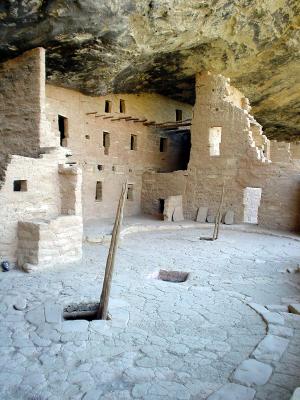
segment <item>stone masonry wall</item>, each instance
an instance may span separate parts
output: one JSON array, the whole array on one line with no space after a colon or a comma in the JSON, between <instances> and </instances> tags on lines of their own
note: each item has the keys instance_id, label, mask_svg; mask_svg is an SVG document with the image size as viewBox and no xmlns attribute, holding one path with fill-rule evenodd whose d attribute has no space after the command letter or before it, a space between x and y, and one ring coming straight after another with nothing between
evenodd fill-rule
<instances>
[{"instance_id":1,"label":"stone masonry wall","mask_svg":"<svg viewBox=\"0 0 300 400\"><path fill-rule=\"evenodd\" d=\"M6 259L14 262L17 258L18 244L22 249L22 243L18 243L17 229L20 222L39 223L36 221L45 221L52 226L57 218L62 215L62 201L66 197L63 195L61 173L59 175L59 165L66 163L66 149L57 147L56 132L52 131L45 114L45 53L43 49L35 49L23 55L0 66L0 85L3 90L0 94L1 119L0 136L0 150L2 157L5 152L5 165L0 186L0 260ZM69 183L69 187L75 189L72 198L72 214L76 214L78 221L78 229L81 225L81 205L80 201L81 187L80 172L74 183ZM80 257L82 244L80 240L74 241L70 235L65 235L76 254ZM54 251L58 243L48 239L48 249ZM64 236L65 229L61 232ZM70 226L72 222L70 218ZM69 258L65 257L65 261Z\"/></svg>"},{"instance_id":2,"label":"stone masonry wall","mask_svg":"<svg viewBox=\"0 0 300 400\"><path fill-rule=\"evenodd\" d=\"M42 88L41 81L45 82L44 76L45 72L44 53L44 49L38 48L27 52L16 58L0 65L0 139L1 143L0 150L0 159L4 157L8 154L16 154L25 156L38 157L40 146L42 105L44 101L44 92Z\"/></svg>"},{"instance_id":3,"label":"stone masonry wall","mask_svg":"<svg viewBox=\"0 0 300 400\"><path fill-rule=\"evenodd\" d=\"M163 96L152 94L128 95L123 94L100 97L90 97L75 91L47 85L46 89L47 105L47 115L52 124L52 128L57 130L59 114L67 118L67 130L64 145L70 149L74 156L68 158L70 162L75 162L83 169L83 215L85 221L89 219L114 217L123 183L127 178L129 184L133 186L133 197L126 202L125 215L135 215L141 213L141 198L142 176L145 171L157 170L168 171L174 169L178 159L178 146L172 143L169 136L166 152L160 152L160 137L167 137L167 135L140 122L117 120L117 118L129 116L141 119L154 120L158 122L175 121L175 109L181 109L183 113L183 119L191 118L191 106L171 100ZM108 154L106 154L103 144L103 132L108 132L110 136ZM102 199L95 199L97 181L102 183ZM131 135L136 135L137 149L131 151L130 146ZM120 113L119 106L120 99L125 100L125 113ZM105 101L110 101L111 113L105 113ZM97 112L101 117L96 117L93 113Z\"/></svg>"},{"instance_id":4,"label":"stone masonry wall","mask_svg":"<svg viewBox=\"0 0 300 400\"><path fill-rule=\"evenodd\" d=\"M232 91L228 80L221 76L216 76L206 72L198 74L196 81L196 101L193 111L192 130L192 144L190 160L187 171L180 171L169 174L145 174L143 180L142 203L144 212L155 214L158 208L159 200L171 195L183 194L183 208L185 217L189 219L195 219L198 207L209 207L208 215L215 216L219 205L223 183L225 183L225 194L223 206L224 212L228 210L234 211L236 223L249 222L245 216L245 200L244 193L246 188L262 188L262 195L257 217L259 225L272 229L299 230L300 201L300 168L298 163L291 160L288 146L284 144L271 144L262 133L261 128L249 113L250 109L249 103L246 98L239 97L239 92ZM272 158L272 145L275 162L271 162L269 158L270 152ZM250 220L254 222L257 218L253 215ZM210 132L220 132L214 136Z\"/></svg>"},{"instance_id":5,"label":"stone masonry wall","mask_svg":"<svg viewBox=\"0 0 300 400\"><path fill-rule=\"evenodd\" d=\"M44 266L53 263L53 259L58 264L77 260L81 258L82 254L82 218L79 216L61 216L53 220L34 222L19 222L18 227L18 241L17 264L23 267L29 264Z\"/></svg>"}]
</instances>

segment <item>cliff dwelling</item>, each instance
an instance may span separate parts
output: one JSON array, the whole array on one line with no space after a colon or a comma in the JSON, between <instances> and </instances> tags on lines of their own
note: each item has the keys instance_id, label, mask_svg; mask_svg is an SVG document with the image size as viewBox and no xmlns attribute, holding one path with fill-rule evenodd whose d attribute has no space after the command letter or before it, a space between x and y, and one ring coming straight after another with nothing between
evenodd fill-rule
<instances>
[{"instance_id":1,"label":"cliff dwelling","mask_svg":"<svg viewBox=\"0 0 300 400\"><path fill-rule=\"evenodd\" d=\"M0 399L7 400L295 400L300 398L300 183L299 79L297 20L298 4L292 1L243 3L239 7L233 2L129 1L123 2L9 1L0 6L0 188L0 282L1 292Z\"/></svg>"}]
</instances>

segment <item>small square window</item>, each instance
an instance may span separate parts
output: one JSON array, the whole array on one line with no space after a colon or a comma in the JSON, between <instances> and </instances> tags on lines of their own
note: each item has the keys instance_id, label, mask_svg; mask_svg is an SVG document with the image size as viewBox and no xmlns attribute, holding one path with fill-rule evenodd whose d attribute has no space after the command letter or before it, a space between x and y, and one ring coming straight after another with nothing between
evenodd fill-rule
<instances>
[{"instance_id":1,"label":"small square window","mask_svg":"<svg viewBox=\"0 0 300 400\"><path fill-rule=\"evenodd\" d=\"M104 166L102 165L97 165L97 169L100 171L104 170Z\"/></svg>"},{"instance_id":2,"label":"small square window","mask_svg":"<svg viewBox=\"0 0 300 400\"><path fill-rule=\"evenodd\" d=\"M131 135L130 150L137 150L137 135Z\"/></svg>"},{"instance_id":3,"label":"small square window","mask_svg":"<svg viewBox=\"0 0 300 400\"><path fill-rule=\"evenodd\" d=\"M111 113L112 105L111 101L107 100L105 102L105 113Z\"/></svg>"},{"instance_id":4,"label":"small square window","mask_svg":"<svg viewBox=\"0 0 300 400\"><path fill-rule=\"evenodd\" d=\"M27 180L15 180L13 183L13 190L16 192L23 192L27 191Z\"/></svg>"},{"instance_id":5,"label":"small square window","mask_svg":"<svg viewBox=\"0 0 300 400\"><path fill-rule=\"evenodd\" d=\"M162 138L161 136L160 141L160 152L166 152L167 150L167 138Z\"/></svg>"},{"instance_id":6,"label":"small square window","mask_svg":"<svg viewBox=\"0 0 300 400\"><path fill-rule=\"evenodd\" d=\"M127 200L132 201L133 201L133 186L135 185L131 184L128 184L127 193Z\"/></svg>"}]
</instances>

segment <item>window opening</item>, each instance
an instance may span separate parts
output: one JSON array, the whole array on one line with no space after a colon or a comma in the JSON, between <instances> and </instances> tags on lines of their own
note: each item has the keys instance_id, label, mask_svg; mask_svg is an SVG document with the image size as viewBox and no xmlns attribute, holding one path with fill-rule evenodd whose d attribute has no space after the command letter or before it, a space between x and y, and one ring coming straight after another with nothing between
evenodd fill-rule
<instances>
[{"instance_id":1,"label":"window opening","mask_svg":"<svg viewBox=\"0 0 300 400\"><path fill-rule=\"evenodd\" d=\"M104 166L102 165L97 165L97 169L100 171L102 171L104 168Z\"/></svg>"},{"instance_id":2,"label":"window opening","mask_svg":"<svg viewBox=\"0 0 300 400\"><path fill-rule=\"evenodd\" d=\"M96 189L95 200L98 201L102 201L102 183L101 181L97 181L96 184Z\"/></svg>"},{"instance_id":3,"label":"window opening","mask_svg":"<svg viewBox=\"0 0 300 400\"><path fill-rule=\"evenodd\" d=\"M66 147L66 140L65 140L68 136L68 120L67 118L60 115L58 115L58 126L60 134L60 146L65 147Z\"/></svg>"},{"instance_id":4,"label":"window opening","mask_svg":"<svg viewBox=\"0 0 300 400\"><path fill-rule=\"evenodd\" d=\"M176 121L178 122L182 121L183 117L183 115L182 110L178 109L176 109Z\"/></svg>"},{"instance_id":5,"label":"window opening","mask_svg":"<svg viewBox=\"0 0 300 400\"><path fill-rule=\"evenodd\" d=\"M133 199L133 184L128 184L127 195L127 200L128 200L132 201Z\"/></svg>"},{"instance_id":6,"label":"window opening","mask_svg":"<svg viewBox=\"0 0 300 400\"><path fill-rule=\"evenodd\" d=\"M14 180L13 185L13 190L16 192L22 192L27 191L27 180Z\"/></svg>"},{"instance_id":7,"label":"window opening","mask_svg":"<svg viewBox=\"0 0 300 400\"><path fill-rule=\"evenodd\" d=\"M121 98L120 103L120 113L125 113L125 100L122 100Z\"/></svg>"},{"instance_id":8,"label":"window opening","mask_svg":"<svg viewBox=\"0 0 300 400\"><path fill-rule=\"evenodd\" d=\"M166 152L167 148L167 138L165 138L161 137L160 140L160 152Z\"/></svg>"},{"instance_id":9,"label":"window opening","mask_svg":"<svg viewBox=\"0 0 300 400\"><path fill-rule=\"evenodd\" d=\"M130 149L133 150L135 150L136 152L137 148L137 135L131 135Z\"/></svg>"},{"instance_id":10,"label":"window opening","mask_svg":"<svg viewBox=\"0 0 300 400\"><path fill-rule=\"evenodd\" d=\"M105 113L111 113L112 104L111 101L107 100L105 100Z\"/></svg>"},{"instance_id":11,"label":"window opening","mask_svg":"<svg viewBox=\"0 0 300 400\"><path fill-rule=\"evenodd\" d=\"M110 133L106 132L103 132L103 140L104 154L107 155L109 154L110 140Z\"/></svg>"}]
</instances>

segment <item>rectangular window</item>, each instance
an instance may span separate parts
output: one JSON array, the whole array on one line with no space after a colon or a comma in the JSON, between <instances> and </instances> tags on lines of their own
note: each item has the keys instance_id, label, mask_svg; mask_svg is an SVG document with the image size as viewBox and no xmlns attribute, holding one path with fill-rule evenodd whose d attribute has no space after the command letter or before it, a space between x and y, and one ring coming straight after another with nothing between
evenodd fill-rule
<instances>
[{"instance_id":1,"label":"rectangular window","mask_svg":"<svg viewBox=\"0 0 300 400\"><path fill-rule=\"evenodd\" d=\"M107 100L105 100L105 113L111 113L112 105L111 101Z\"/></svg>"},{"instance_id":2,"label":"rectangular window","mask_svg":"<svg viewBox=\"0 0 300 400\"><path fill-rule=\"evenodd\" d=\"M162 138L161 136L160 141L160 152L166 152L167 150L167 138Z\"/></svg>"},{"instance_id":3,"label":"rectangular window","mask_svg":"<svg viewBox=\"0 0 300 400\"><path fill-rule=\"evenodd\" d=\"M107 155L109 154L110 140L110 133L106 132L103 132L103 140L104 154Z\"/></svg>"},{"instance_id":4,"label":"rectangular window","mask_svg":"<svg viewBox=\"0 0 300 400\"><path fill-rule=\"evenodd\" d=\"M182 115L182 110L178 109L176 109L176 121L178 122L182 121L183 118L182 117L183 113Z\"/></svg>"},{"instance_id":5,"label":"rectangular window","mask_svg":"<svg viewBox=\"0 0 300 400\"><path fill-rule=\"evenodd\" d=\"M13 183L13 190L16 192L22 192L27 191L27 180L15 180Z\"/></svg>"},{"instance_id":6,"label":"rectangular window","mask_svg":"<svg viewBox=\"0 0 300 400\"><path fill-rule=\"evenodd\" d=\"M101 181L97 181L96 183L96 187L95 200L98 201L102 201L102 183Z\"/></svg>"},{"instance_id":7,"label":"rectangular window","mask_svg":"<svg viewBox=\"0 0 300 400\"><path fill-rule=\"evenodd\" d=\"M133 150L137 150L137 135L131 135L130 149Z\"/></svg>"},{"instance_id":8,"label":"rectangular window","mask_svg":"<svg viewBox=\"0 0 300 400\"><path fill-rule=\"evenodd\" d=\"M220 147L222 131L222 127L213 127L209 128L209 146L210 156L220 156Z\"/></svg>"},{"instance_id":9,"label":"rectangular window","mask_svg":"<svg viewBox=\"0 0 300 400\"><path fill-rule=\"evenodd\" d=\"M121 99L120 102L120 113L125 113L125 101Z\"/></svg>"},{"instance_id":10,"label":"rectangular window","mask_svg":"<svg viewBox=\"0 0 300 400\"><path fill-rule=\"evenodd\" d=\"M132 201L133 201L133 184L128 184L127 193L127 200Z\"/></svg>"},{"instance_id":11,"label":"rectangular window","mask_svg":"<svg viewBox=\"0 0 300 400\"><path fill-rule=\"evenodd\" d=\"M60 134L60 146L65 147L66 147L66 140L65 140L68 136L68 120L67 118L60 115L58 115L58 126Z\"/></svg>"}]
</instances>

